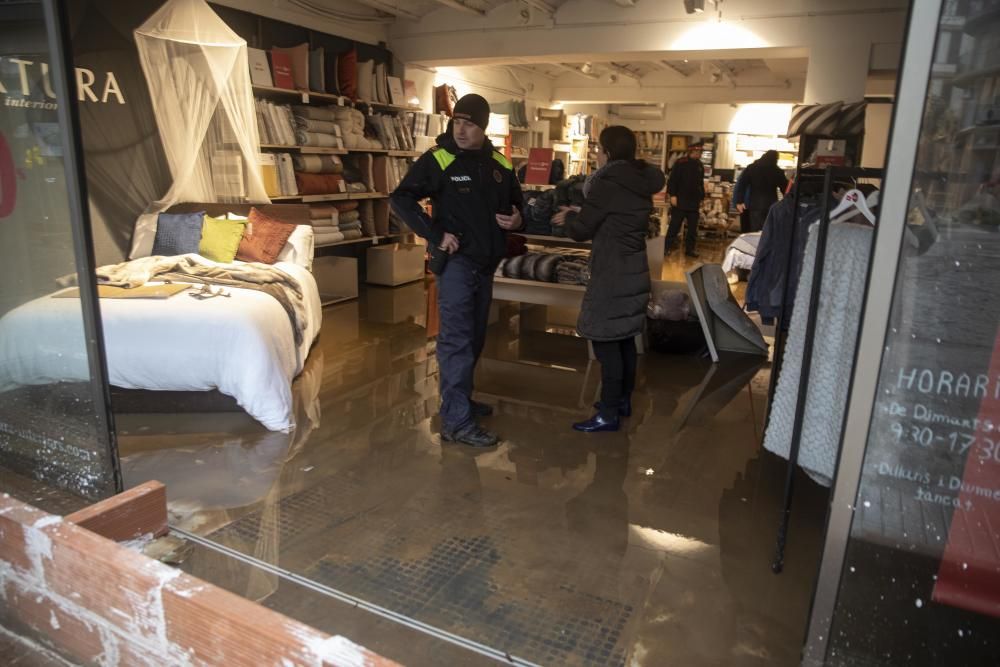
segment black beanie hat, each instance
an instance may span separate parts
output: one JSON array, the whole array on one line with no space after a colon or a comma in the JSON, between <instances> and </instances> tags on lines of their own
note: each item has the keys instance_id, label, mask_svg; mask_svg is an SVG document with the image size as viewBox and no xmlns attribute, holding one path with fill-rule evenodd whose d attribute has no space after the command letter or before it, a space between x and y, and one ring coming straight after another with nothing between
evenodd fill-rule
<instances>
[{"instance_id":1,"label":"black beanie hat","mask_svg":"<svg viewBox=\"0 0 1000 667\"><path fill-rule=\"evenodd\" d=\"M477 94L466 94L455 104L453 112L453 118L460 118L470 121L478 126L485 131L489 123L490 111L490 106L486 99Z\"/></svg>"}]
</instances>

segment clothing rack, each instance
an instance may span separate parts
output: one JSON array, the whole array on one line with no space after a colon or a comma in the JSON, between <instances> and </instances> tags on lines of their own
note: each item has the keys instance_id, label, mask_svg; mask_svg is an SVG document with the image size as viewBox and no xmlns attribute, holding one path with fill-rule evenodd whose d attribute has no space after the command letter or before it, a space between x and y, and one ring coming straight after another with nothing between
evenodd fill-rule
<instances>
[{"instance_id":1,"label":"clothing rack","mask_svg":"<svg viewBox=\"0 0 1000 667\"><path fill-rule=\"evenodd\" d=\"M789 242L789 262L785 269L785 294L776 332L775 365L779 367L785 344L784 319L794 296L789 294L789 280L791 271L792 257L799 216L799 195L803 178L823 177L820 205L821 209L808 310L802 360L796 402L782 507L777 535L772 571L777 574L782 572L794 490L794 479L797 466L812 364L819 303L830 224L830 211L831 197L835 180L843 178L864 179L882 179L883 169L828 166L821 169L800 169L796 175L793 222ZM778 371L772 370L769 404L776 386Z\"/></svg>"}]
</instances>

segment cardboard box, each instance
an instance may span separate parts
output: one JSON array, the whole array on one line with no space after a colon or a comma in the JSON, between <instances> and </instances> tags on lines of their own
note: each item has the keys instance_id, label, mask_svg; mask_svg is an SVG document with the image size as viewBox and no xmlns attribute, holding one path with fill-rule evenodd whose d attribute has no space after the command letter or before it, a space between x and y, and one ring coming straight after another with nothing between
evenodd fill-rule
<instances>
[{"instance_id":1,"label":"cardboard box","mask_svg":"<svg viewBox=\"0 0 1000 667\"><path fill-rule=\"evenodd\" d=\"M321 299L324 305L346 299L356 298L358 294L358 276L357 259L348 257L330 256L318 256L313 259L312 272L317 284Z\"/></svg>"},{"instance_id":2,"label":"cardboard box","mask_svg":"<svg viewBox=\"0 0 1000 667\"><path fill-rule=\"evenodd\" d=\"M425 247L418 244L397 243L386 245L370 247L367 251L367 261L366 282L373 284L391 286L395 286L424 279Z\"/></svg>"},{"instance_id":3,"label":"cardboard box","mask_svg":"<svg viewBox=\"0 0 1000 667\"><path fill-rule=\"evenodd\" d=\"M387 287L373 286L366 288L365 295L368 321L386 324L396 324L411 320L419 325L426 323L427 295L423 283L413 282L399 287Z\"/></svg>"}]
</instances>

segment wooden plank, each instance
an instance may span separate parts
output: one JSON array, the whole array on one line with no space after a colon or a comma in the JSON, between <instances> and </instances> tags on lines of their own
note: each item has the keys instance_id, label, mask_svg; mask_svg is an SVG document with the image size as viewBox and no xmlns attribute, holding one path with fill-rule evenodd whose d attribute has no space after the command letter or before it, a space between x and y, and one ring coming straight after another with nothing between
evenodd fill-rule
<instances>
[{"instance_id":1,"label":"wooden plank","mask_svg":"<svg viewBox=\"0 0 1000 667\"><path fill-rule=\"evenodd\" d=\"M150 481L99 502L66 516L65 520L112 540L123 541L147 535L158 537L167 534L167 512L165 486L158 481Z\"/></svg>"}]
</instances>

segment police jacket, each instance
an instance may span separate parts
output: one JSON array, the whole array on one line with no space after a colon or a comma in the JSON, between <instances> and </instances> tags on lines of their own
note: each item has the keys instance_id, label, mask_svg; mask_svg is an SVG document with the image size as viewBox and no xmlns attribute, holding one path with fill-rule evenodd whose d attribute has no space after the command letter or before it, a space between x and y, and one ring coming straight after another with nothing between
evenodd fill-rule
<instances>
[{"instance_id":1,"label":"police jacket","mask_svg":"<svg viewBox=\"0 0 1000 667\"><path fill-rule=\"evenodd\" d=\"M484 267L495 267L505 255L507 247L506 233L496 222L496 213L510 214L515 207L523 214L523 196L511 164L487 139L480 150L465 150L458 148L450 131L437 137L437 146L423 154L415 163L393 193L390 200L394 212L417 234L437 247L446 231L459 237L459 252ZM432 200L432 217L427 215L420 202L424 197Z\"/></svg>"},{"instance_id":2,"label":"police jacket","mask_svg":"<svg viewBox=\"0 0 1000 667\"><path fill-rule=\"evenodd\" d=\"M677 208L684 210L698 210L705 196L704 185L704 164L699 160L695 160L685 156L677 160L670 172L667 188L669 196L678 198Z\"/></svg>"}]
</instances>

